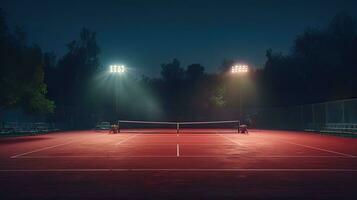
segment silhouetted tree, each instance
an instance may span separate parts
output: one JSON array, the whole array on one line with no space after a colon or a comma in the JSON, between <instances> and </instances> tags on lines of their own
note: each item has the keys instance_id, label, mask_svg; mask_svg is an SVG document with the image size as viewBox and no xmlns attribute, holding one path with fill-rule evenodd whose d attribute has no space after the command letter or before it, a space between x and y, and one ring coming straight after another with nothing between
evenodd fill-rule
<instances>
[{"instance_id":1,"label":"silhouetted tree","mask_svg":"<svg viewBox=\"0 0 357 200\"><path fill-rule=\"evenodd\" d=\"M98 54L99 56L100 51L96 41L96 34L85 28L81 30L80 37L78 41L75 40L67 44L68 52L59 60L58 65L58 74L55 75L61 78L58 79L59 82L55 84L58 88L57 89L60 97L58 100L61 105L68 105L85 106L84 103L89 101L87 98L88 92L91 88L89 84L91 80L100 66L99 65Z\"/></svg>"},{"instance_id":2,"label":"silhouetted tree","mask_svg":"<svg viewBox=\"0 0 357 200\"><path fill-rule=\"evenodd\" d=\"M197 81L202 78L205 74L204 73L205 70L203 66L199 64L190 64L185 71L185 78L186 78L188 82L193 82Z\"/></svg>"},{"instance_id":3,"label":"silhouetted tree","mask_svg":"<svg viewBox=\"0 0 357 200\"><path fill-rule=\"evenodd\" d=\"M221 66L220 67L221 72L226 73L224 72L228 72L235 63L235 61L231 59L224 59L222 62Z\"/></svg>"},{"instance_id":4,"label":"silhouetted tree","mask_svg":"<svg viewBox=\"0 0 357 200\"><path fill-rule=\"evenodd\" d=\"M285 55L273 53L271 49L267 51L267 59L264 70L264 85L265 89L269 95L270 102L276 105L288 105L330 100L342 98L356 97L357 82L355 78L357 61L356 57L357 47L357 28L355 20L350 16L343 14L338 14L333 19L328 27L324 29L314 29L310 28L296 38L291 54Z\"/></svg>"},{"instance_id":5,"label":"silhouetted tree","mask_svg":"<svg viewBox=\"0 0 357 200\"><path fill-rule=\"evenodd\" d=\"M22 29L17 27L13 33L9 32L3 12L0 9L0 88L0 108L17 107L21 107L26 110L33 113L52 113L55 107L54 103L46 98L47 88L46 84L44 82L44 72L43 68L44 64L43 54L38 46L28 46L26 40L26 34Z\"/></svg>"},{"instance_id":6,"label":"silhouetted tree","mask_svg":"<svg viewBox=\"0 0 357 200\"><path fill-rule=\"evenodd\" d=\"M183 80L184 76L184 69L180 67L180 62L176 59L172 59L174 60L170 63L164 64L161 65L161 75L164 81L175 84L178 82Z\"/></svg>"}]
</instances>

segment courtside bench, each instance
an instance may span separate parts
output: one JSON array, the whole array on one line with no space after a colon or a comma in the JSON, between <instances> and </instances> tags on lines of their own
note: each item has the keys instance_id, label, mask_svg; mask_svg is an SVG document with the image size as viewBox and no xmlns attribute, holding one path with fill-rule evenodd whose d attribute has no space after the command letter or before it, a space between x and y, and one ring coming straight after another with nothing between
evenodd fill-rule
<instances>
[{"instance_id":1,"label":"courtside bench","mask_svg":"<svg viewBox=\"0 0 357 200\"><path fill-rule=\"evenodd\" d=\"M327 123L321 130L320 132L322 133L339 134L357 134L357 124L349 123Z\"/></svg>"},{"instance_id":2,"label":"courtside bench","mask_svg":"<svg viewBox=\"0 0 357 200\"><path fill-rule=\"evenodd\" d=\"M111 126L110 122L107 122L103 121L96 124L98 125L95 126L95 130L108 130L112 127Z\"/></svg>"},{"instance_id":3,"label":"courtside bench","mask_svg":"<svg viewBox=\"0 0 357 200\"><path fill-rule=\"evenodd\" d=\"M50 132L59 131L59 129L56 129L54 124L50 124L45 122L29 123L21 122L23 123L17 122L4 122L2 127L0 130L0 134L7 135L12 134L16 135L17 134L37 134L46 133Z\"/></svg>"}]
</instances>

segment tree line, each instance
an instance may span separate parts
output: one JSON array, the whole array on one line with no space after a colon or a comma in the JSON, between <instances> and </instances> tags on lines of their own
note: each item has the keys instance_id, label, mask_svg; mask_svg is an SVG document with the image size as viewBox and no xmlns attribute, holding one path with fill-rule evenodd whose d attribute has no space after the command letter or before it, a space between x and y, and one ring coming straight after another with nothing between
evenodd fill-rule
<instances>
[{"instance_id":1,"label":"tree line","mask_svg":"<svg viewBox=\"0 0 357 200\"><path fill-rule=\"evenodd\" d=\"M5 19L4 13L0 9L0 111L7 108L22 107L25 111L33 113L49 113L54 111L55 107L54 101L50 100L46 97L47 91L47 86L44 80L45 75L44 70L45 65L44 60L44 55L40 47L35 45L28 45L26 34L22 28L18 27L17 26L13 32L10 31Z\"/></svg>"},{"instance_id":2,"label":"tree line","mask_svg":"<svg viewBox=\"0 0 357 200\"><path fill-rule=\"evenodd\" d=\"M238 118L244 117L257 107L266 107L295 105L353 97L357 97L357 54L357 27L355 19L345 14L337 14L326 28L308 28L294 40L290 53L285 54L274 52L271 48L266 51L266 62L262 68L251 68L249 73L245 76L234 76L230 72L231 67L237 61L227 59L222 62L221 66L217 66L217 71L213 73L206 72L205 67L198 63L182 66L179 60L175 59L161 65L161 71L159 79L143 76L139 78L130 76L116 77L106 74L108 68L101 65L99 58L100 49L96 39L96 33L85 28L81 30L79 38L68 43L66 52L60 59L52 52L42 52L41 48L35 45L28 45L25 32L20 27L10 32L4 13L0 11L0 103L1 109L20 107L29 112L33 113L50 114L53 120L69 120L60 113L67 109L83 121L114 120L119 118L142 119L196 120Z\"/></svg>"},{"instance_id":3,"label":"tree line","mask_svg":"<svg viewBox=\"0 0 357 200\"><path fill-rule=\"evenodd\" d=\"M341 13L334 17L327 27L319 29L315 28L309 28L299 35L298 35L293 44L290 53L286 55L280 53L276 53L269 49L266 53L267 60L261 75L266 87L265 92L270 93L273 99L269 99L272 104L280 105L299 104L323 101L349 98L357 96L357 79L355 78L357 74L357 27L355 19L348 15Z\"/></svg>"}]
</instances>

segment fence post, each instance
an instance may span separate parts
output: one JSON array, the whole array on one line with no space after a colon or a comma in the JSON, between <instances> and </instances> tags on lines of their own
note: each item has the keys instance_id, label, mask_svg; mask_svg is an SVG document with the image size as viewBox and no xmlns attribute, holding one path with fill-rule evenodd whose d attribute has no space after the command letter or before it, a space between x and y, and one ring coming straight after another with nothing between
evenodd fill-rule
<instances>
[{"instance_id":1,"label":"fence post","mask_svg":"<svg viewBox=\"0 0 357 200\"><path fill-rule=\"evenodd\" d=\"M344 103L346 101L342 101L342 106L341 104L342 108L342 123L345 123L345 110L344 106L345 108Z\"/></svg>"},{"instance_id":2,"label":"fence post","mask_svg":"<svg viewBox=\"0 0 357 200\"><path fill-rule=\"evenodd\" d=\"M329 123L328 122L328 104L329 103L325 102L325 124Z\"/></svg>"},{"instance_id":3,"label":"fence post","mask_svg":"<svg viewBox=\"0 0 357 200\"><path fill-rule=\"evenodd\" d=\"M318 129L317 128L315 120L315 115L314 104L312 104L312 117L314 129ZM316 131L318 130L313 130Z\"/></svg>"},{"instance_id":4,"label":"fence post","mask_svg":"<svg viewBox=\"0 0 357 200\"><path fill-rule=\"evenodd\" d=\"M304 130L305 129L304 124L303 110L303 105L300 106L301 120L301 129Z\"/></svg>"}]
</instances>

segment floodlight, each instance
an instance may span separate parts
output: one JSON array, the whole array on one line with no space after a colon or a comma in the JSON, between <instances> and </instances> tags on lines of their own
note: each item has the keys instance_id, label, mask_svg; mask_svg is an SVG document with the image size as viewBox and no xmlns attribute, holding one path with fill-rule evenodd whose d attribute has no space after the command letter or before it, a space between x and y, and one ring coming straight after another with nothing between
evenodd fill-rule
<instances>
[{"instance_id":1,"label":"floodlight","mask_svg":"<svg viewBox=\"0 0 357 200\"><path fill-rule=\"evenodd\" d=\"M123 73L125 72L125 66L123 65L110 65L110 67L109 72L112 73L120 73L118 74Z\"/></svg>"},{"instance_id":2,"label":"floodlight","mask_svg":"<svg viewBox=\"0 0 357 200\"><path fill-rule=\"evenodd\" d=\"M241 74L242 73L247 73L248 71L248 66L246 65L234 65L233 67L232 65L231 72L231 73L235 73L233 74L237 73Z\"/></svg>"}]
</instances>

